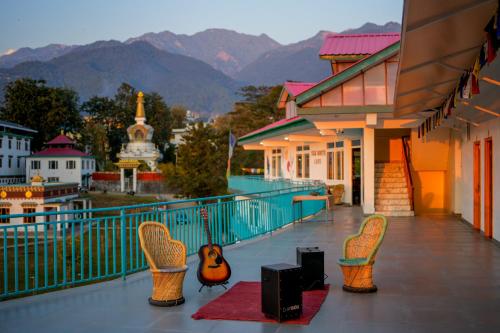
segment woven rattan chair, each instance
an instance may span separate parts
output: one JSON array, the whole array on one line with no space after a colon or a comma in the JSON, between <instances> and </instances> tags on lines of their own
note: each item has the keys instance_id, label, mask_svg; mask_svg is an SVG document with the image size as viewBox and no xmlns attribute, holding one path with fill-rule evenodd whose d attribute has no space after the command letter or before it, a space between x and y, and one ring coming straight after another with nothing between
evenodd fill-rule
<instances>
[{"instance_id":1,"label":"woven rattan chair","mask_svg":"<svg viewBox=\"0 0 500 333\"><path fill-rule=\"evenodd\" d=\"M378 249L384 237L387 226L387 219L382 215L373 215L368 217L363 221L358 234L350 236L344 241L343 252L344 257L338 261L344 276L344 281L343 290L353 292L373 292L377 291L377 287L373 284L372 271L373 266Z\"/></svg>"},{"instance_id":2,"label":"woven rattan chair","mask_svg":"<svg viewBox=\"0 0 500 333\"><path fill-rule=\"evenodd\" d=\"M141 246L149 265L153 280L153 290L152 295L149 299L149 303L153 305L164 306L172 306L184 303L183 290L183 283L186 272L188 268L186 264L186 247L182 242L171 239L168 229L165 225L155 222L143 222L139 228L139 237Z\"/></svg>"},{"instance_id":3,"label":"woven rattan chair","mask_svg":"<svg viewBox=\"0 0 500 333\"><path fill-rule=\"evenodd\" d=\"M345 189L343 184L338 184L333 187L333 193L334 204L337 205L343 204L342 203L342 201L344 194Z\"/></svg>"}]
</instances>

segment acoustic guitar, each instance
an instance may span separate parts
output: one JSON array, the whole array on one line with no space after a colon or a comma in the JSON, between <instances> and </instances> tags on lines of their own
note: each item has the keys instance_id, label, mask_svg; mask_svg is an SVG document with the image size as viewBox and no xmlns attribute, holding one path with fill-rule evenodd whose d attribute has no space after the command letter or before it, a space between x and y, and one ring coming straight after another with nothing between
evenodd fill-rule
<instances>
[{"instance_id":1,"label":"acoustic guitar","mask_svg":"<svg viewBox=\"0 0 500 333\"><path fill-rule=\"evenodd\" d=\"M207 235L208 244L201 246L198 253L200 261L197 273L198 280L202 283L202 287L206 286L223 285L228 281L231 275L231 270L229 265L223 256L222 246L217 244L213 244L208 221L208 214L206 208L201 208L200 212L203 218L205 231Z\"/></svg>"}]
</instances>

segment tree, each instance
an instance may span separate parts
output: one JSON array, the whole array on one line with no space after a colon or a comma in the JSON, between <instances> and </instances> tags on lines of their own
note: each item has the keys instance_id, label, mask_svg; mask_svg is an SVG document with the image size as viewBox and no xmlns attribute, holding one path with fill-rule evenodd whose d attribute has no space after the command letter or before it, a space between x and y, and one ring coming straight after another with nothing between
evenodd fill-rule
<instances>
[{"instance_id":1,"label":"tree","mask_svg":"<svg viewBox=\"0 0 500 333\"><path fill-rule=\"evenodd\" d=\"M284 118L284 113L277 108L277 102L282 86L268 87L260 86L262 87L247 86L240 90L239 94L244 97L244 101L239 103L235 103L232 111L227 114L217 118L214 125L221 134L227 138L229 134L229 130L238 138L274 122ZM246 151L240 146L236 146L231 163L231 172L235 174L241 173L241 167L262 168L264 162L264 158L261 151Z\"/></svg>"},{"instance_id":2,"label":"tree","mask_svg":"<svg viewBox=\"0 0 500 333\"><path fill-rule=\"evenodd\" d=\"M186 125L186 118L187 110L184 106L180 105L175 105L171 107L172 121L172 128L184 128Z\"/></svg>"},{"instance_id":3,"label":"tree","mask_svg":"<svg viewBox=\"0 0 500 333\"><path fill-rule=\"evenodd\" d=\"M1 110L0 117L5 120L14 122L27 127L37 130L38 132L32 141L32 150L40 150L44 144L59 134L61 130L76 133L82 128L82 120L79 113L78 102L78 96L76 92L67 88L59 88L47 87L45 81L41 80L34 80L25 78L11 82L5 87L4 104Z\"/></svg>"},{"instance_id":4,"label":"tree","mask_svg":"<svg viewBox=\"0 0 500 333\"><path fill-rule=\"evenodd\" d=\"M179 145L177 155L177 164L175 170L175 175L169 179L170 184L177 188L183 196L191 198L213 196L227 193L227 181L225 176L227 159L227 148L228 150L227 138L220 135L213 126L204 124L200 122L195 124L187 133L184 138L185 142Z\"/></svg>"},{"instance_id":5,"label":"tree","mask_svg":"<svg viewBox=\"0 0 500 333\"><path fill-rule=\"evenodd\" d=\"M168 146L172 131L172 119L171 112L161 96L155 92L151 92L153 93L145 94L144 105L146 115L147 123L154 128L154 132L152 140L159 148L163 155L163 160L165 161L168 154L169 144Z\"/></svg>"}]
</instances>

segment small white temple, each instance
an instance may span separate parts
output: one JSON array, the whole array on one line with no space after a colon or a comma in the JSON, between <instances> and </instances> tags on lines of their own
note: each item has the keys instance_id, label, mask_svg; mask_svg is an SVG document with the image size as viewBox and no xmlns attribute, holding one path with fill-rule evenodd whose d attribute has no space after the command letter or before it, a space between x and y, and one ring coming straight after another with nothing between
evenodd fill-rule
<instances>
[{"instance_id":1,"label":"small white temple","mask_svg":"<svg viewBox=\"0 0 500 333\"><path fill-rule=\"evenodd\" d=\"M127 130L129 141L126 146L122 146L121 152L117 155L120 160L116 164L120 169L120 179L121 191L125 192L125 169L133 169L132 184L132 189L135 193L137 190L137 170L140 164L140 161L144 161L152 171L156 171L157 166L157 162L161 157L161 153L152 141L154 130L151 126L146 124L146 117L143 102L144 94L140 91L137 96L137 106L135 119L136 123L133 125L129 126Z\"/></svg>"}]
</instances>

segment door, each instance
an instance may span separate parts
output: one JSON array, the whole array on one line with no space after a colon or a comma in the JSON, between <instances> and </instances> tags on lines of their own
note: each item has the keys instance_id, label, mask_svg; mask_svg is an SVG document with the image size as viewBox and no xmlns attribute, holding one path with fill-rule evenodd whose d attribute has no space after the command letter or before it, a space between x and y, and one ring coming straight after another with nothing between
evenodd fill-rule
<instances>
[{"instance_id":1,"label":"door","mask_svg":"<svg viewBox=\"0 0 500 333\"><path fill-rule=\"evenodd\" d=\"M360 205L361 199L361 148L353 148L352 151L352 201L353 205Z\"/></svg>"},{"instance_id":2,"label":"door","mask_svg":"<svg viewBox=\"0 0 500 333\"><path fill-rule=\"evenodd\" d=\"M479 230L481 225L480 218L481 220L480 208L481 194L480 192L481 188L480 181L481 183L480 162L480 142L474 142L474 149L473 156L474 154L473 181L473 224L474 228Z\"/></svg>"},{"instance_id":3,"label":"door","mask_svg":"<svg viewBox=\"0 0 500 333\"><path fill-rule=\"evenodd\" d=\"M484 179L484 221L485 225L484 232L486 237L491 238L493 233L492 215L493 193L493 177L492 142L492 138L485 139L484 164L484 173L485 171Z\"/></svg>"}]
</instances>

